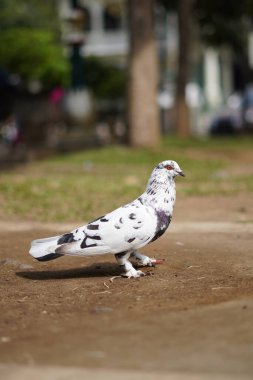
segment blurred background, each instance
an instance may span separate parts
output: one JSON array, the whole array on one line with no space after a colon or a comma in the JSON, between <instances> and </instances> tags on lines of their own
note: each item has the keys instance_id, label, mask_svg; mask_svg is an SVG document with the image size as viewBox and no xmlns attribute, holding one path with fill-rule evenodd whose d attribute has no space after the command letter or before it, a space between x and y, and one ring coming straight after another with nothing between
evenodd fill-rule
<instances>
[{"instance_id":1,"label":"blurred background","mask_svg":"<svg viewBox=\"0 0 253 380\"><path fill-rule=\"evenodd\" d=\"M43 0L0 0L0 156L0 162L29 160L46 156L50 153L71 151L91 147L119 143L139 147L158 147L163 135L173 134L183 137L193 136L204 137L211 135L229 135L238 136L253 132L253 3L246 0L228 2L215 0L211 2L207 0L139 0Z\"/></svg>"},{"instance_id":2,"label":"blurred background","mask_svg":"<svg viewBox=\"0 0 253 380\"><path fill-rule=\"evenodd\" d=\"M100 368L99 377L93 372L89 378L128 378L109 371L106 377L106 369L139 369L139 376L129 373L129 378L150 378L214 379L252 379L253 260L252 252L253 216L253 0L0 0L0 276L1 280L0 357L0 378L18 378L49 378L46 366L64 366L53 378L79 378L67 374L75 367ZM166 159L178 161L187 178L177 180L177 202L169 235L146 248L149 256L166 259L165 263L154 270L154 275L137 281L117 280L113 283L108 279L118 273L112 257L70 258L42 263L35 263L27 253L32 240L63 233L129 202L142 194L154 165ZM4 362L10 371L1 370Z\"/></svg>"}]
</instances>

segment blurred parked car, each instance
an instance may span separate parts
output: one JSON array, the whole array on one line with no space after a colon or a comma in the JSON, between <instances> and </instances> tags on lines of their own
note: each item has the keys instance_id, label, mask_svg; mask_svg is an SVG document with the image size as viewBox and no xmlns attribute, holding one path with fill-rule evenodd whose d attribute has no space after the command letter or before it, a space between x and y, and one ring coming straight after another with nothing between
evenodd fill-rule
<instances>
[{"instance_id":1,"label":"blurred parked car","mask_svg":"<svg viewBox=\"0 0 253 380\"><path fill-rule=\"evenodd\" d=\"M210 135L233 135L238 133L242 131L243 127L242 113L241 108L242 102L242 98L239 94L235 93L228 98L226 105L219 110L212 120L210 126Z\"/></svg>"},{"instance_id":2,"label":"blurred parked car","mask_svg":"<svg viewBox=\"0 0 253 380\"><path fill-rule=\"evenodd\" d=\"M253 84L249 84L246 88L242 101L242 112L243 126L246 132L253 132Z\"/></svg>"}]
</instances>

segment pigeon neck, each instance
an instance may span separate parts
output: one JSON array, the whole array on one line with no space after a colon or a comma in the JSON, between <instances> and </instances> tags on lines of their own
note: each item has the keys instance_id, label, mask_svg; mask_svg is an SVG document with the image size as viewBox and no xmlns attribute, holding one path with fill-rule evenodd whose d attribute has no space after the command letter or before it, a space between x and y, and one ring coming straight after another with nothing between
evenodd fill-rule
<instances>
[{"instance_id":1,"label":"pigeon neck","mask_svg":"<svg viewBox=\"0 0 253 380\"><path fill-rule=\"evenodd\" d=\"M145 192L142 196L142 199L146 205L153 207L156 211L160 210L164 211L167 215L172 215L175 202L176 198L176 193L175 182L173 178L166 178L166 182L155 178L151 178L148 184Z\"/></svg>"}]
</instances>

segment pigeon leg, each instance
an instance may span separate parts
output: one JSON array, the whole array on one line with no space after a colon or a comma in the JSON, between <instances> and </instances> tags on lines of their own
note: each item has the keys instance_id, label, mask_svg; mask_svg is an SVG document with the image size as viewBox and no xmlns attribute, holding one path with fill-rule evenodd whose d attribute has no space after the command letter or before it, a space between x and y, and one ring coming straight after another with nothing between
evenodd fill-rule
<instances>
[{"instance_id":1,"label":"pigeon leg","mask_svg":"<svg viewBox=\"0 0 253 380\"><path fill-rule=\"evenodd\" d=\"M131 253L131 257L132 257L138 261L142 266L146 266L153 267L157 264L159 264L163 263L164 260L160 259L150 258L148 256L138 253L140 252L135 251Z\"/></svg>"},{"instance_id":2,"label":"pigeon leg","mask_svg":"<svg viewBox=\"0 0 253 380\"><path fill-rule=\"evenodd\" d=\"M131 254L131 252L127 251L125 252L121 252L117 254L115 254L115 257L119 265L124 268L124 274L122 275L123 277L132 278L137 278L145 275L142 271L138 270L135 269L132 265L130 261L128 260Z\"/></svg>"}]
</instances>

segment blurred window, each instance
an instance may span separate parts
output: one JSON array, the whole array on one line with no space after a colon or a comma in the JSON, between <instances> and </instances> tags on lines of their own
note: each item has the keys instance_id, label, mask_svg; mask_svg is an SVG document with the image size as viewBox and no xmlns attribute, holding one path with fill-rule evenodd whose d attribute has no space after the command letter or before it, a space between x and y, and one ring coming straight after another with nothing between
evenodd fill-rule
<instances>
[{"instance_id":1,"label":"blurred window","mask_svg":"<svg viewBox=\"0 0 253 380\"><path fill-rule=\"evenodd\" d=\"M121 29L122 25L122 20L121 9L119 4L114 2L109 2L104 8L103 15L103 19L104 29L108 31L112 31Z\"/></svg>"}]
</instances>

